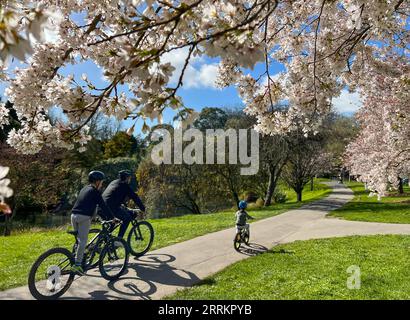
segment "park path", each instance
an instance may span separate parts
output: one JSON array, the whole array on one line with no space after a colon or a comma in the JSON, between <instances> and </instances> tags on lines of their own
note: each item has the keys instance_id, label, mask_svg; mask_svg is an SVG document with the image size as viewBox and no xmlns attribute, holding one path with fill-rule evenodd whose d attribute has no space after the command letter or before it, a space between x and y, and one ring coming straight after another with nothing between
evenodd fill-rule
<instances>
[{"instance_id":1,"label":"park path","mask_svg":"<svg viewBox=\"0 0 410 320\"><path fill-rule=\"evenodd\" d=\"M357 235L384 234L410 234L410 225L349 221L326 217L327 213L342 206L353 198L353 192L344 186L332 182L333 192L324 199L305 205L299 209L291 210L280 215L255 222L251 224L251 245L238 253L233 248L234 228L228 229L198 237L187 241L153 251L139 259L130 258L129 270L119 280L109 283L98 275L97 271L91 271L90 276L77 278L62 299L159 299L175 292L180 289L191 286L202 279L219 271L235 262L264 251L278 244L302 240ZM20 287L0 292L0 299L32 299L26 287Z\"/></svg>"}]
</instances>

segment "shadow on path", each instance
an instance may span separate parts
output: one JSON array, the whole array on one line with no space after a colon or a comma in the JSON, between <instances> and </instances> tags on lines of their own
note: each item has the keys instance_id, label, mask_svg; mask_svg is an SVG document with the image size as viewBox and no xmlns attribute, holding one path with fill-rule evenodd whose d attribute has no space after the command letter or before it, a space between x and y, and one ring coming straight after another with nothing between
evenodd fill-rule
<instances>
[{"instance_id":1,"label":"shadow on path","mask_svg":"<svg viewBox=\"0 0 410 320\"><path fill-rule=\"evenodd\" d=\"M242 244L241 245L240 249L239 247L239 252L242 254L250 256L253 256L264 253L268 251L268 248L259 244L253 243L249 243L248 245Z\"/></svg>"},{"instance_id":2,"label":"shadow on path","mask_svg":"<svg viewBox=\"0 0 410 320\"><path fill-rule=\"evenodd\" d=\"M89 297L84 298L88 300L130 300L134 299L151 300L153 295L158 291L158 286L164 285L169 286L189 287L201 281L194 273L173 267L169 263L173 262L177 259L174 256L166 254L147 254L142 257L130 259L127 270L118 280L111 281L107 283L107 290L101 289L89 292ZM69 297L65 298L63 296L62 300L70 300L74 298ZM101 277L96 275L89 275L96 278Z\"/></svg>"},{"instance_id":3,"label":"shadow on path","mask_svg":"<svg viewBox=\"0 0 410 320\"><path fill-rule=\"evenodd\" d=\"M146 300L151 300L151 296L157 292L157 285L166 285L173 286L188 287L200 281L200 280L194 273L176 268L168 264L176 260L174 256L165 254L148 254L137 259L131 259L128 266L128 270L125 276L115 281L111 281L108 286L111 290L121 295L129 296L134 298L137 297ZM131 274L136 274L136 276L128 276Z\"/></svg>"}]
</instances>

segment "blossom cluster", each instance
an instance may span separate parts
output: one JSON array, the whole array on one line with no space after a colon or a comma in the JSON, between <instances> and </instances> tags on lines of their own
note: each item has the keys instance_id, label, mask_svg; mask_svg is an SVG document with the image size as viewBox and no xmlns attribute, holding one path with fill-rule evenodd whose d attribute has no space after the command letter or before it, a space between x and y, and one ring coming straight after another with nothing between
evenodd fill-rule
<instances>
[{"instance_id":1,"label":"blossom cluster","mask_svg":"<svg viewBox=\"0 0 410 320\"><path fill-rule=\"evenodd\" d=\"M4 199L11 197L13 194L13 190L9 187L10 181L10 179L5 178L7 175L9 171L9 167L6 167L0 166L0 213L2 212L8 214L12 213L8 205L4 203Z\"/></svg>"},{"instance_id":2,"label":"blossom cluster","mask_svg":"<svg viewBox=\"0 0 410 320\"><path fill-rule=\"evenodd\" d=\"M234 85L245 103L245 111L258 119L257 130L267 134L281 133L302 127L305 134L317 130L321 121L331 108L332 100L345 86L365 92L372 90L374 79L367 74L381 73L385 60L406 56L409 34L407 19L410 9L406 2L398 0L385 1L375 0L342 0L336 1L314 0L277 1L265 0L187 0L183 1L93 0L63 0L56 2L51 0L32 1L31 8L43 8L60 14L59 18L52 18L58 33L58 39L51 43L38 43L33 46L33 54L24 69L17 70L10 79L6 94L13 103L23 128L11 132L8 142L22 152L31 153L39 151L45 144L72 147L73 140L84 144L87 140L85 126L97 112L124 118L160 119L165 108L173 108L179 113L185 109L182 99L176 95L183 84L185 70L193 56L220 57L218 84L223 87ZM61 68L69 64L76 64L84 61L92 61L102 69L107 86L99 88L85 76L62 75ZM189 50L176 85L170 85L176 68L160 57L182 48ZM67 116L67 123L51 124L44 115L55 105ZM266 66L265 74L250 77L249 72L259 62ZM286 70L277 76L270 75L271 64L281 62ZM72 14L82 12L83 22L75 21ZM289 108L278 107L283 100L288 102ZM4 115L0 111L0 123L4 123ZM130 94L120 93L125 87ZM402 64L407 65L408 61L403 58ZM400 67L391 63L392 69Z\"/></svg>"}]
</instances>

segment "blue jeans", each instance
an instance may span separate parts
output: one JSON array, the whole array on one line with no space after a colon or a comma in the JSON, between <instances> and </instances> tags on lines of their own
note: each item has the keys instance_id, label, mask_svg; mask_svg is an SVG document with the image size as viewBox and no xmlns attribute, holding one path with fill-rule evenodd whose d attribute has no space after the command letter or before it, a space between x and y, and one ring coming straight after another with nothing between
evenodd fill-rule
<instances>
[{"instance_id":1,"label":"blue jeans","mask_svg":"<svg viewBox=\"0 0 410 320\"><path fill-rule=\"evenodd\" d=\"M113 210L114 216L119 219L122 220L122 223L119 230L118 237L123 238L124 235L131 221L134 220L134 216L132 212L120 207L116 210Z\"/></svg>"}]
</instances>

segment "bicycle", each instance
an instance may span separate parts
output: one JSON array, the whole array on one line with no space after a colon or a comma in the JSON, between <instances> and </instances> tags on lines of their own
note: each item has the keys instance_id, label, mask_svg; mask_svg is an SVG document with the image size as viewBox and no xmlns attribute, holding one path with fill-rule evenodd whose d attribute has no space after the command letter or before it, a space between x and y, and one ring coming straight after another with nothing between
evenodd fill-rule
<instances>
[{"instance_id":1,"label":"bicycle","mask_svg":"<svg viewBox=\"0 0 410 320\"><path fill-rule=\"evenodd\" d=\"M244 243L247 245L249 244L250 234L249 228L244 227L240 227L239 231L236 234L233 241L234 243L234 247L236 251L239 251L240 248L242 243Z\"/></svg>"},{"instance_id":2,"label":"bicycle","mask_svg":"<svg viewBox=\"0 0 410 320\"><path fill-rule=\"evenodd\" d=\"M68 231L67 233L73 235L76 241L71 251L61 247L53 248L43 253L34 263L30 271L28 281L29 290L33 297L39 300L47 300L56 299L64 294L69 288L74 280L75 274L70 269L73 264L76 250L78 244L76 231ZM128 265L129 253L128 245L125 240L113 236L112 232L120 225L114 220L102 222L102 229L91 229L90 234L97 233L87 245L82 262L83 271L85 272L98 266L100 272L103 278L109 281L118 279L125 271Z\"/></svg>"},{"instance_id":3,"label":"bicycle","mask_svg":"<svg viewBox=\"0 0 410 320\"><path fill-rule=\"evenodd\" d=\"M136 257L140 257L147 253L151 247L154 239L154 230L152 226L149 222L140 220L144 219L142 211L138 209L124 208L133 214L134 218L131 222L132 226L128 234L127 239L127 243L129 247L131 254Z\"/></svg>"}]
</instances>

